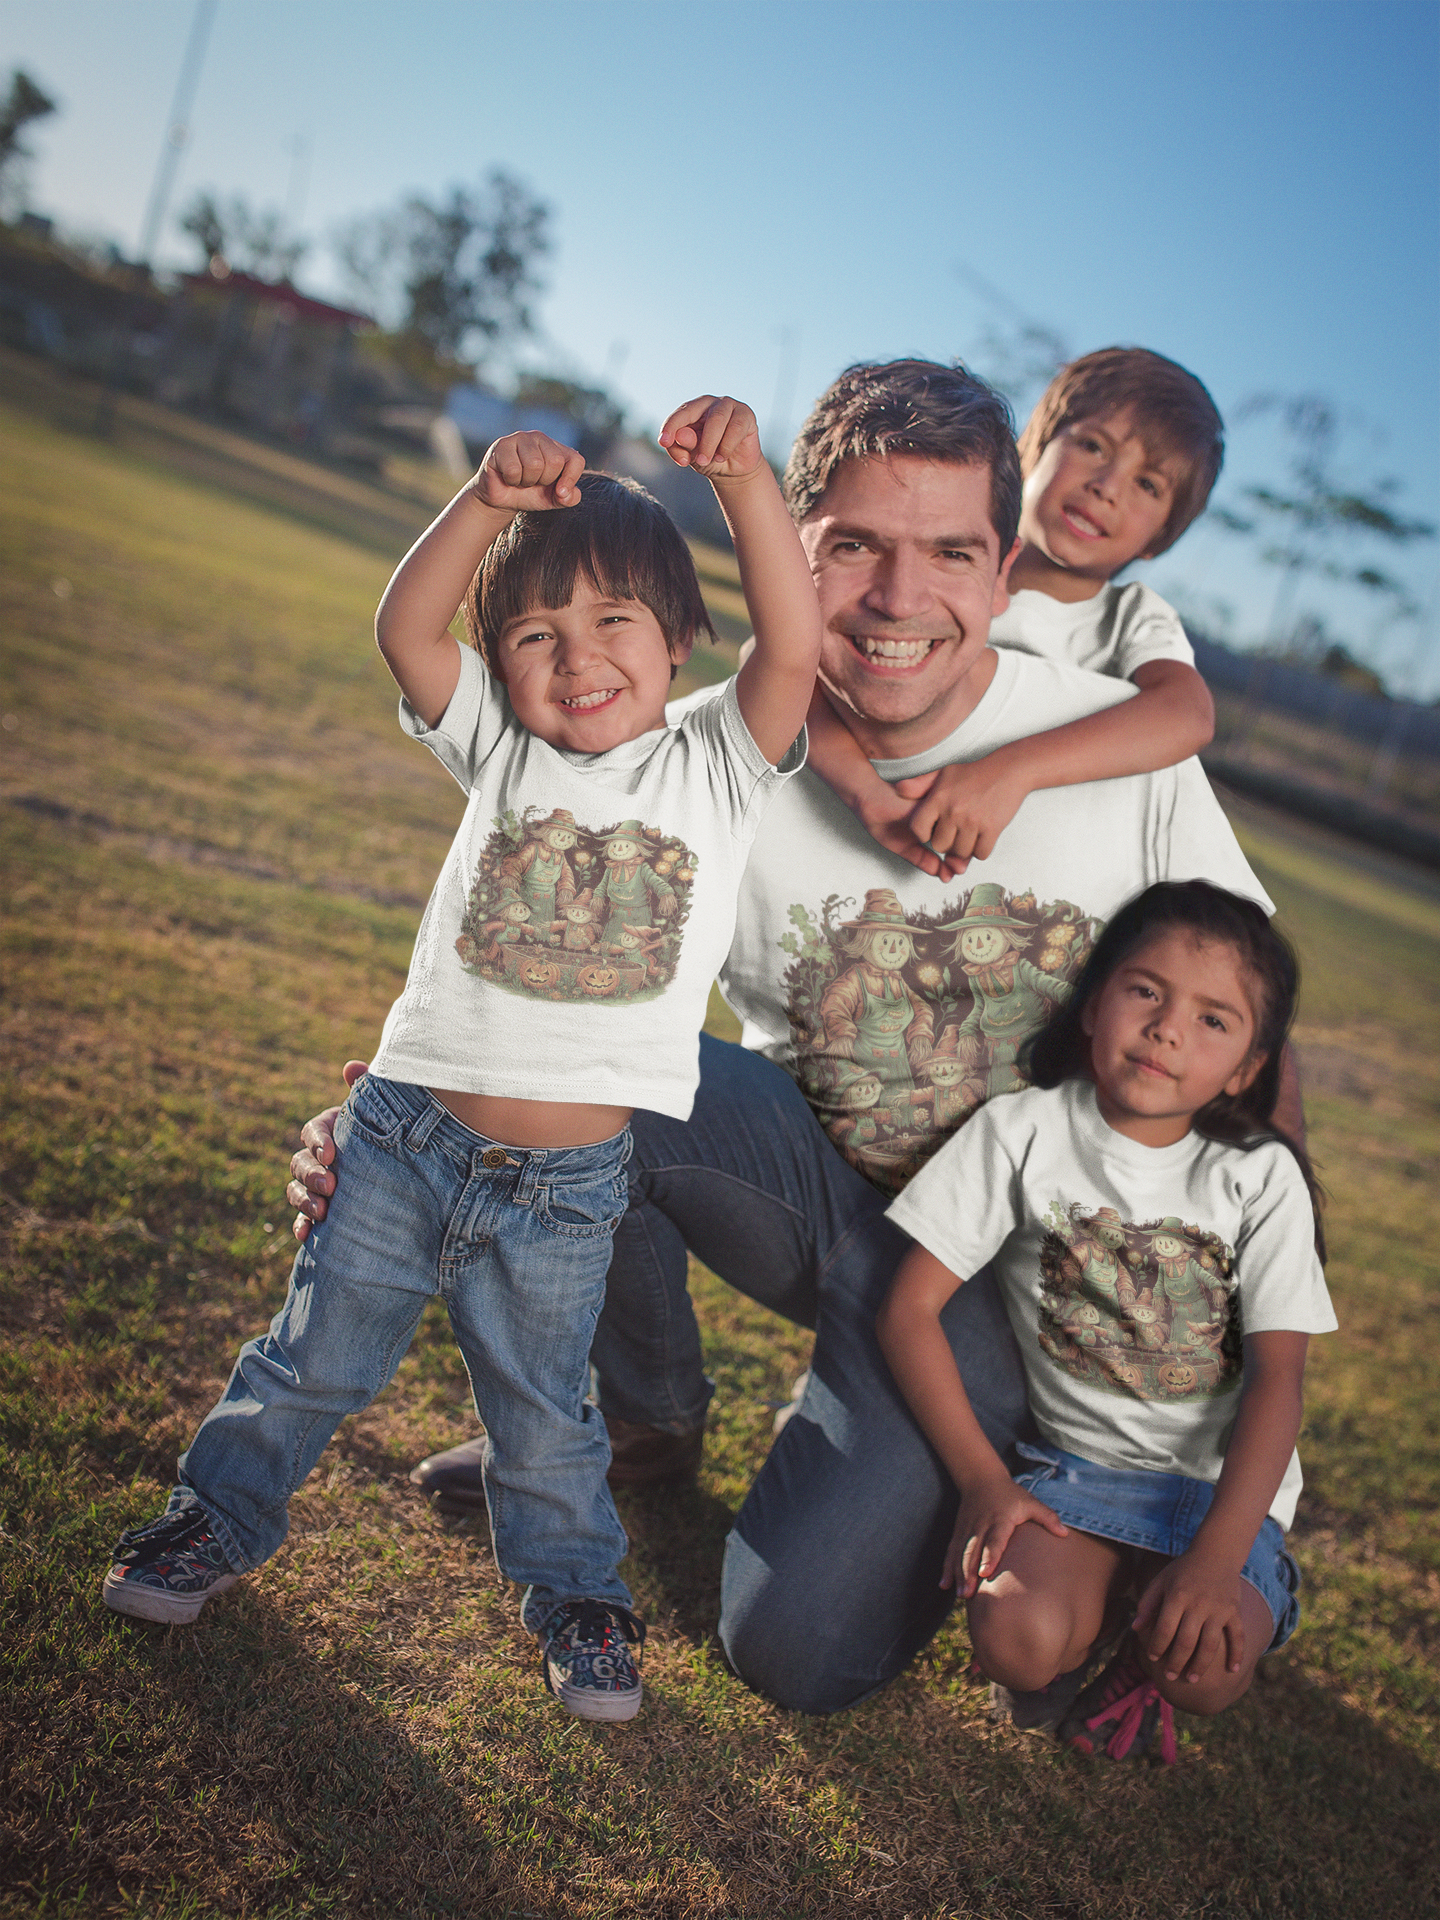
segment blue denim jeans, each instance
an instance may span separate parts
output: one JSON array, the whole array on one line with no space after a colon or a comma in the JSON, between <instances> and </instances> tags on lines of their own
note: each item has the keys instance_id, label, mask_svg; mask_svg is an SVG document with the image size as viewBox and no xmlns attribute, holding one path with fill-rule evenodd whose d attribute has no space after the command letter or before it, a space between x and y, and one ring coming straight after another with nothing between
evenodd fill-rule
<instances>
[{"instance_id":1,"label":"blue denim jeans","mask_svg":"<svg viewBox=\"0 0 1440 1920\"><path fill-rule=\"evenodd\" d=\"M601 1407L611 1414L678 1432L700 1425L708 1400L698 1329L686 1289L686 1248L746 1296L817 1333L805 1396L776 1441L733 1525L723 1568L720 1633L727 1655L744 1681L786 1706L820 1714L853 1705L894 1678L940 1626L952 1599L937 1583L959 1501L952 1482L899 1395L874 1335L875 1315L909 1240L883 1217L887 1201L833 1147L790 1077L763 1056L702 1035L700 1087L689 1123L636 1112L629 1209L616 1234L606 1302L592 1351ZM1014 1469L1016 1440L1038 1438L1028 1410L1020 1354L989 1270L959 1289L942 1318L974 1408L989 1438Z\"/></svg>"},{"instance_id":2,"label":"blue denim jeans","mask_svg":"<svg viewBox=\"0 0 1440 1920\"><path fill-rule=\"evenodd\" d=\"M296 1255L286 1301L265 1336L242 1347L226 1389L179 1463L180 1496L199 1499L234 1571L249 1570L273 1554L286 1536L288 1500L316 1463L341 1418L368 1405L393 1377L429 1297L444 1298L487 1434L484 1471L496 1563L506 1576L527 1588L522 1616L533 1631L561 1601L586 1597L631 1604L616 1568L628 1545L604 1480L611 1454L602 1419L586 1401L590 1342L604 1296L613 1232L626 1204L627 1131L598 1145L544 1151L500 1146L465 1127L423 1088L366 1076L353 1091L336 1125L338 1187L327 1216Z\"/></svg>"}]
</instances>

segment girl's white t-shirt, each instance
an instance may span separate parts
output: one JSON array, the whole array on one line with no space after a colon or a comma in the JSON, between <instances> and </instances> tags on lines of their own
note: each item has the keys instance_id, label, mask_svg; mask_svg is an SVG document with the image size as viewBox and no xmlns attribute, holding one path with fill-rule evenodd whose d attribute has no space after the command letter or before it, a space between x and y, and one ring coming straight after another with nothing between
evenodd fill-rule
<instances>
[{"instance_id":1,"label":"girl's white t-shirt","mask_svg":"<svg viewBox=\"0 0 1440 1920\"><path fill-rule=\"evenodd\" d=\"M1107 583L1094 597L1068 604L1031 588L1012 593L1008 609L991 622L990 643L1122 680L1130 680L1139 667L1153 660L1175 660L1193 667L1195 655L1176 611L1147 585L1137 581L1122 584Z\"/></svg>"},{"instance_id":2,"label":"girl's white t-shirt","mask_svg":"<svg viewBox=\"0 0 1440 1920\"><path fill-rule=\"evenodd\" d=\"M698 1044L712 984L732 942L739 885L754 834L770 802L805 761L803 731L779 767L768 764L745 726L733 683L671 725L594 756L558 750L522 728L500 683L467 646L451 704L433 730L402 700L401 724L433 751L470 799L421 921L404 990L388 1015L372 1070L385 1077L441 1089L502 1097L643 1107L686 1120L698 1082Z\"/></svg>"},{"instance_id":3,"label":"girl's white t-shirt","mask_svg":"<svg viewBox=\"0 0 1440 1920\"><path fill-rule=\"evenodd\" d=\"M1244 1335L1268 1331L1329 1332L1337 1324L1315 1248L1312 1203L1294 1156L1277 1141L1246 1150L1190 1135L1170 1148L1147 1148L1106 1125L1089 1081L1071 1080L1052 1090L1030 1089L989 1103L918 1172L887 1216L963 1280L992 1260L1025 1365L1029 1399L1038 1427L1051 1444L1105 1466L1217 1481L1238 1407ZM1284 1529L1291 1524L1301 1483L1299 1459L1294 1453L1269 1511Z\"/></svg>"}]
</instances>

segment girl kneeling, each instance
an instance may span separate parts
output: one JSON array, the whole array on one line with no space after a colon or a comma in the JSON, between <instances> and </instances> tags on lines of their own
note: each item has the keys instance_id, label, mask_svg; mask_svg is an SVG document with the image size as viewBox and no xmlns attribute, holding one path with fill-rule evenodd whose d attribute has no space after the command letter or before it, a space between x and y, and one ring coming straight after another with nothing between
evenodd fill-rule
<instances>
[{"instance_id":1,"label":"girl kneeling","mask_svg":"<svg viewBox=\"0 0 1440 1920\"><path fill-rule=\"evenodd\" d=\"M912 1181L889 1214L916 1241L879 1316L879 1337L896 1380L961 1491L960 1509L940 1580L965 1598L976 1661L997 1688L1028 1697L1014 1717L1086 1751L1143 1752L1158 1734L1162 1758L1174 1759L1172 1706L1215 1714L1245 1693L1260 1655L1286 1641L1298 1621L1298 1570L1283 1544L1302 1480L1295 1445L1308 1336L1337 1326L1322 1274L1316 1186L1305 1154L1272 1125L1281 1055L1297 992L1295 957L1257 905L1198 881L1153 885L1111 920L1063 1009L1033 1045L1030 1089L988 1102ZM1013 1479L975 1422L939 1319L959 1283L993 1258L1024 1360L1030 1402L1044 1445L1020 1447L1030 1467ZM1086 1675L1122 1635L1112 1660L1087 1688Z\"/></svg>"}]
</instances>

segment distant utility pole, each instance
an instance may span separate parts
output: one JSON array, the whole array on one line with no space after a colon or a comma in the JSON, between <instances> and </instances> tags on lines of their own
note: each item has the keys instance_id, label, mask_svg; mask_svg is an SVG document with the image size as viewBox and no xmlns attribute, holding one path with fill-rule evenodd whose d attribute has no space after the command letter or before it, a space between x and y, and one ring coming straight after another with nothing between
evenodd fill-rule
<instances>
[{"instance_id":1,"label":"distant utility pole","mask_svg":"<svg viewBox=\"0 0 1440 1920\"><path fill-rule=\"evenodd\" d=\"M189 138L189 120L218 0L197 0L189 37L168 118L166 132L144 220L139 245L139 264L149 268L168 206L180 155Z\"/></svg>"}]
</instances>

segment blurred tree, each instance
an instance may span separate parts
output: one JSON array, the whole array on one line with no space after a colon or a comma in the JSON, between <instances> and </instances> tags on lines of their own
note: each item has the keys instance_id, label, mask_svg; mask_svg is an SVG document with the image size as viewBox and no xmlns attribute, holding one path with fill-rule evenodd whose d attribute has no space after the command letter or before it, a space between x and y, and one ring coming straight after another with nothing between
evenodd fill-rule
<instances>
[{"instance_id":1,"label":"blurred tree","mask_svg":"<svg viewBox=\"0 0 1440 1920\"><path fill-rule=\"evenodd\" d=\"M17 169L30 155L20 136L26 126L55 112L56 104L24 70L16 68L11 73L8 91L0 103L0 185L7 189L12 185Z\"/></svg>"},{"instance_id":2,"label":"blurred tree","mask_svg":"<svg viewBox=\"0 0 1440 1920\"><path fill-rule=\"evenodd\" d=\"M1414 617L1419 611L1405 585L1369 560L1359 564L1336 553L1337 544L1367 537L1398 547L1435 536L1436 528L1428 522L1405 519L1393 505L1400 483L1381 479L1367 489L1349 487L1335 476L1333 466L1339 423L1334 406L1321 396L1261 394L1244 402L1234 415L1236 423L1265 414L1276 415L1288 442L1289 486L1284 490L1255 484L1240 490L1248 511L1212 504L1208 516L1223 529L1258 541L1260 560L1281 570L1267 636L1270 648L1284 647L1294 594L1303 576L1312 575L1384 597L1394 617Z\"/></svg>"},{"instance_id":3,"label":"blurred tree","mask_svg":"<svg viewBox=\"0 0 1440 1920\"><path fill-rule=\"evenodd\" d=\"M286 233L283 217L276 209L252 210L244 196L234 195L223 203L207 190L196 195L178 218L178 226L197 241L202 253L202 271L218 256L232 266L266 280L289 281L308 249L308 242Z\"/></svg>"},{"instance_id":4,"label":"blurred tree","mask_svg":"<svg viewBox=\"0 0 1440 1920\"><path fill-rule=\"evenodd\" d=\"M549 250L549 208L512 176L496 168L478 192L455 185L439 203L414 195L398 209L351 220L336 236L334 248L349 285L395 330L397 350L413 370L433 377L470 371L494 349L534 329L527 298L541 287L536 264Z\"/></svg>"},{"instance_id":5,"label":"blurred tree","mask_svg":"<svg viewBox=\"0 0 1440 1920\"><path fill-rule=\"evenodd\" d=\"M1006 396L1015 411L1018 426L1022 429L1032 407L1059 368L1073 358L1068 344L1058 330L1028 314L1005 292L965 262L956 265L957 277L983 301L990 311L972 350L964 357L969 368Z\"/></svg>"},{"instance_id":6,"label":"blurred tree","mask_svg":"<svg viewBox=\"0 0 1440 1920\"><path fill-rule=\"evenodd\" d=\"M604 388L585 386L561 377L530 372L519 376L513 396L516 407L534 406L562 413L575 422L578 432L576 444L589 464L601 461L623 425L624 410Z\"/></svg>"}]
</instances>

